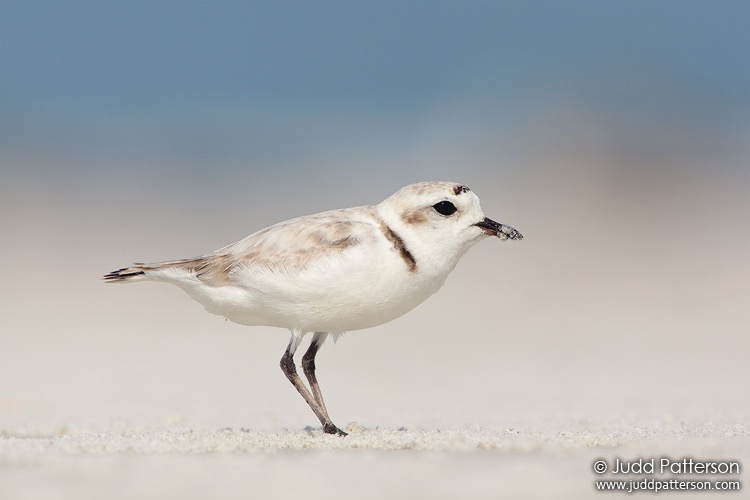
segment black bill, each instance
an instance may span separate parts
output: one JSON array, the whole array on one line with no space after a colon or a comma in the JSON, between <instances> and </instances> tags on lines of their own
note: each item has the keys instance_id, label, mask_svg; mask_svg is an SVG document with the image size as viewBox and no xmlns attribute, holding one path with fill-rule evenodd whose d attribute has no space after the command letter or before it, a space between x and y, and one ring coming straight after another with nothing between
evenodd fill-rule
<instances>
[{"instance_id":1,"label":"black bill","mask_svg":"<svg viewBox=\"0 0 750 500\"><path fill-rule=\"evenodd\" d=\"M479 227L484 230L486 234L497 237L503 240L509 239L514 240L519 240L523 239L523 235L514 228L494 221L485 217L485 219L475 224L474 225Z\"/></svg>"}]
</instances>

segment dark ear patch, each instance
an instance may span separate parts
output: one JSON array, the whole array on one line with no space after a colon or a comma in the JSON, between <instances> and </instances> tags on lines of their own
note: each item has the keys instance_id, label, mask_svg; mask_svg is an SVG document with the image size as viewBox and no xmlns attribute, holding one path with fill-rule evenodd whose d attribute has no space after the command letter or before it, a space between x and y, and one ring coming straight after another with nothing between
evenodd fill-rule
<instances>
[{"instance_id":1,"label":"dark ear patch","mask_svg":"<svg viewBox=\"0 0 750 500\"><path fill-rule=\"evenodd\" d=\"M401 217L405 224L420 224L425 222L426 218L425 214L423 210L411 210L404 213Z\"/></svg>"},{"instance_id":2,"label":"dark ear patch","mask_svg":"<svg viewBox=\"0 0 750 500\"><path fill-rule=\"evenodd\" d=\"M470 191L470 190L467 186L461 185L458 185L454 186L454 194L457 195Z\"/></svg>"}]
</instances>

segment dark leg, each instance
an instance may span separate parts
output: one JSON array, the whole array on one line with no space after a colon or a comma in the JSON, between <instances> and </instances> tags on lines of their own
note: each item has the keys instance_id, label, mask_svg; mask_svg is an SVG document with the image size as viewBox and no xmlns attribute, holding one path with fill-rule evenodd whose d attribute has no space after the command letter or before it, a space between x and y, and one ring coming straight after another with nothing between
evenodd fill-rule
<instances>
[{"instance_id":1,"label":"dark leg","mask_svg":"<svg viewBox=\"0 0 750 500\"><path fill-rule=\"evenodd\" d=\"M311 394L297 373L293 358L294 337L281 359L280 364L282 370L286 376L306 401L321 423L325 432L330 434L347 435L339 429L332 423L325 410L321 408L316 400Z\"/></svg>"},{"instance_id":2,"label":"dark leg","mask_svg":"<svg viewBox=\"0 0 750 500\"><path fill-rule=\"evenodd\" d=\"M308 381L314 397L318 405L327 421L331 422L323 398L315 373L316 366L315 363L315 357L327 335L326 333L316 332L310 346L302 358L302 367ZM344 436L348 434L331 423L330 426L324 425L324 431L327 433L334 433Z\"/></svg>"}]
</instances>

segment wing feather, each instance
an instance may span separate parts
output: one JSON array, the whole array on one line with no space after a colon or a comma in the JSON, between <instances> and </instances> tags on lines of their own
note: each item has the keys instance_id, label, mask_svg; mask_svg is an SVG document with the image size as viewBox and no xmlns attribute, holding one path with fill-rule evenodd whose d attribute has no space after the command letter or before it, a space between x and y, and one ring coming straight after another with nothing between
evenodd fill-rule
<instances>
[{"instance_id":1,"label":"wing feather","mask_svg":"<svg viewBox=\"0 0 750 500\"><path fill-rule=\"evenodd\" d=\"M207 286L246 285L240 277L250 274L288 276L314 265L320 265L323 261L374 238L375 222L377 215L374 207L369 206L330 211L289 220L268 227L212 253L201 257L145 264L138 263L131 267L112 272L104 277L108 281L122 281L136 277L144 279L171 279L175 274L186 277L193 276Z\"/></svg>"}]
</instances>

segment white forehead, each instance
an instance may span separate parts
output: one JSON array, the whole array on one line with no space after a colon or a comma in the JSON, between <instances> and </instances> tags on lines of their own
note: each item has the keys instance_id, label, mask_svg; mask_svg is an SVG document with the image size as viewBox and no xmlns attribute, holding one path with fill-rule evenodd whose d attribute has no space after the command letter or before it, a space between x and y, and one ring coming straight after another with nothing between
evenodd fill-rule
<instances>
[{"instance_id":1,"label":"white forehead","mask_svg":"<svg viewBox=\"0 0 750 500\"><path fill-rule=\"evenodd\" d=\"M459 207L474 208L479 211L479 198L467 187L457 182L421 182L405 186L382 203L387 204L397 211L407 210L422 207L431 206L441 201L450 201Z\"/></svg>"}]
</instances>

